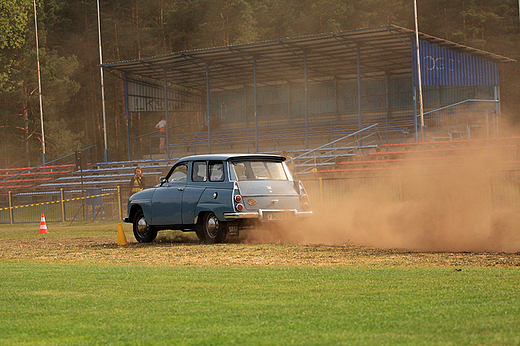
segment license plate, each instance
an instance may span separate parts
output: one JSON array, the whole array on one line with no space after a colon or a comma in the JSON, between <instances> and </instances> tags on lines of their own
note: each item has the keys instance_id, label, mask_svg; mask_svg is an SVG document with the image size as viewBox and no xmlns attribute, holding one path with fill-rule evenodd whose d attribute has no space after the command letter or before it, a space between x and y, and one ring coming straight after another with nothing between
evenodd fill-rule
<instances>
[{"instance_id":1,"label":"license plate","mask_svg":"<svg viewBox=\"0 0 520 346\"><path fill-rule=\"evenodd\" d=\"M268 221L277 221L282 220L282 218L281 214L277 213L266 213L266 217Z\"/></svg>"}]
</instances>

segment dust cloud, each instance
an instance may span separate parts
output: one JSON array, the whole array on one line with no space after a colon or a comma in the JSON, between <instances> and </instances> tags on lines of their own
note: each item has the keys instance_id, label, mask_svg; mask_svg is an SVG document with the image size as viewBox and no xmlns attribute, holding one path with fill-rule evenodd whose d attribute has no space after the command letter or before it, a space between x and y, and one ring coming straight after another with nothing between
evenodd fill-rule
<instances>
[{"instance_id":1,"label":"dust cloud","mask_svg":"<svg viewBox=\"0 0 520 346\"><path fill-rule=\"evenodd\" d=\"M520 165L514 165L517 158L516 145L482 141L474 147L469 147L436 157L415 152L390 165L388 169L375 172L367 171L361 175L353 173L342 180L323 177L323 193L310 193L314 216L299 224L288 224L268 230L259 230L249 233L243 241L248 243L269 242L335 245L349 244L385 248L397 248L428 251L520 252Z\"/></svg>"}]
</instances>

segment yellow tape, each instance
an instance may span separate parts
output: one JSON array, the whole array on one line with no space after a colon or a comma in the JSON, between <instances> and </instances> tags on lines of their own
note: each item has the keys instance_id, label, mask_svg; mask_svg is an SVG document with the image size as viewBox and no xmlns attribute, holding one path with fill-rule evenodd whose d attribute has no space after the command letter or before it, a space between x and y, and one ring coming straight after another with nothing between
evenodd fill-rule
<instances>
[{"instance_id":1,"label":"yellow tape","mask_svg":"<svg viewBox=\"0 0 520 346\"><path fill-rule=\"evenodd\" d=\"M13 209L29 207L39 206L43 205L47 205L55 203L62 203L61 199L56 201L47 202L32 204L19 206L15 206L11 208ZM100 197L116 194L114 191L113 193L109 193L84 197L82 197L67 199L63 200L63 202L76 201L74 200L79 200L91 198ZM7 210L11 209L8 207L6 208L0 208L0 211Z\"/></svg>"}]
</instances>

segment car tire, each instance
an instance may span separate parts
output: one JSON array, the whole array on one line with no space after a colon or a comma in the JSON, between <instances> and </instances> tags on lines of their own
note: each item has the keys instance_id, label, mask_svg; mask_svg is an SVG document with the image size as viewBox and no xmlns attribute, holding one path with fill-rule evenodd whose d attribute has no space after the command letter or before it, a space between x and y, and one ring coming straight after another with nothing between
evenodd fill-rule
<instances>
[{"instance_id":1,"label":"car tire","mask_svg":"<svg viewBox=\"0 0 520 346\"><path fill-rule=\"evenodd\" d=\"M198 238L201 243L204 243L206 239L205 238L205 237L202 225L200 224L198 225L196 225L195 231Z\"/></svg>"},{"instance_id":2,"label":"car tire","mask_svg":"<svg viewBox=\"0 0 520 346\"><path fill-rule=\"evenodd\" d=\"M196 232L200 240L207 244L211 244L223 242L226 237L227 233L227 223L220 221L214 213L211 212L204 214L201 224L198 225L199 228Z\"/></svg>"},{"instance_id":3,"label":"car tire","mask_svg":"<svg viewBox=\"0 0 520 346\"><path fill-rule=\"evenodd\" d=\"M144 215L143 211L140 208L135 214L133 221L133 229L134 235L136 239L139 243L145 243L152 242L156 238L157 234L157 229L149 225Z\"/></svg>"}]
</instances>

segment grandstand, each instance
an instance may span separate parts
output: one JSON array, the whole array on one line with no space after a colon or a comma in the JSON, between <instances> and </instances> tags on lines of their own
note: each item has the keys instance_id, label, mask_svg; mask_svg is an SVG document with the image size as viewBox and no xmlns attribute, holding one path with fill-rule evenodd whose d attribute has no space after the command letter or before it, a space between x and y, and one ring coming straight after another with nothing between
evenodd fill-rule
<instances>
[{"instance_id":1,"label":"grandstand","mask_svg":"<svg viewBox=\"0 0 520 346\"><path fill-rule=\"evenodd\" d=\"M515 62L508 58L420 33L421 58L431 63L422 65L424 101L424 127L421 128L417 100L417 65L414 60L415 44L412 30L391 25L385 27L284 39L274 41L174 53L163 56L106 64L102 67L121 77L124 84L124 95L127 120L134 114L142 114L143 123L134 122L140 127L126 131L137 135L128 139L128 160L113 162L95 162L91 158L82 170L69 162L28 169L5 169L0 171L1 206L8 207L7 192L34 200L64 200L63 193L84 198L84 192L117 194L123 200L116 203L124 209L127 189L135 167L141 166L148 186L154 186L178 158L193 154L236 152L280 154L284 149L293 158L296 176L301 180L367 174L386 174L407 163L449 164L459 157L476 151L501 156L515 166L518 159L518 138L502 138L498 121L500 112L498 64ZM159 148L160 133L140 130L153 127L159 117L168 120L165 148Z\"/></svg>"},{"instance_id":2,"label":"grandstand","mask_svg":"<svg viewBox=\"0 0 520 346\"><path fill-rule=\"evenodd\" d=\"M377 123L382 144L414 141L458 139L469 133L468 125L474 133L485 127L487 136L498 137L499 95L498 63L514 63L512 59L419 33L421 57L424 61L421 68L424 109L424 129L418 119L418 75L415 51L414 31L393 25L384 27L284 39L273 41L172 53L168 55L104 64L103 68L122 77L127 120L136 113L141 116L136 128L127 128L127 133L138 133L134 140L128 135L128 161L144 156L159 157L161 149L166 151L165 157L181 156L188 153L281 151L291 149L312 149L330 142L337 138ZM142 132L142 128L152 128L160 117L167 120L166 134ZM165 148L159 148L159 138L165 137Z\"/></svg>"},{"instance_id":3,"label":"grandstand","mask_svg":"<svg viewBox=\"0 0 520 346\"><path fill-rule=\"evenodd\" d=\"M474 155L477 151L481 156L499 157L513 164L518 163L520 158L520 137L507 137L461 140L420 142L407 142L388 144L380 144L379 134L375 125L360 132L358 131L322 146L310 150L302 149L287 150L290 160L294 161L294 172L298 178L304 180L311 176L327 174L347 174L395 169L411 163L422 164L426 163L433 164L437 163L448 164L456 161L462 157ZM130 161L104 162L89 162L85 170L79 170L72 164L39 167L29 172L24 168L2 170L3 176L14 178L2 181L0 187L3 191L28 192L57 190L100 189L112 190L118 187L126 190L136 167L141 167L148 186L155 186L161 176L165 176L171 167L181 156L168 159L152 158ZM277 151L266 151L267 154L281 154ZM359 145L360 138L364 140L365 144Z\"/></svg>"},{"instance_id":4,"label":"grandstand","mask_svg":"<svg viewBox=\"0 0 520 346\"><path fill-rule=\"evenodd\" d=\"M520 146L520 137L509 137L463 140L375 144L378 140L378 133L374 127L348 136L311 150L301 149L294 149L287 151L294 163L295 177L303 181L312 199L319 200L324 188L329 195L335 195L343 188L341 184L358 184L358 180L375 179L382 182L389 181L390 187L396 184L392 179L399 179L404 169L411 169L414 165L422 168L435 167L454 167L465 164L464 157L475 157L476 152L482 158L496 161L498 170L515 178L520 170L519 150ZM148 158L134 161L104 162L88 162L86 169L78 170L74 165L44 166L30 173L16 170L4 171L13 177L12 181L6 180L0 193L0 223L17 222L35 222L39 220L39 214L45 212L48 221L63 221L109 219L114 220L121 219L125 212L130 180L136 167L142 167L147 186L157 185L160 176L165 176L177 158L163 159ZM26 206L29 213L16 208ZM493 193L511 193L495 189ZM359 145L360 138L364 140L365 144ZM320 181L327 181L327 185L321 185Z\"/></svg>"}]
</instances>

